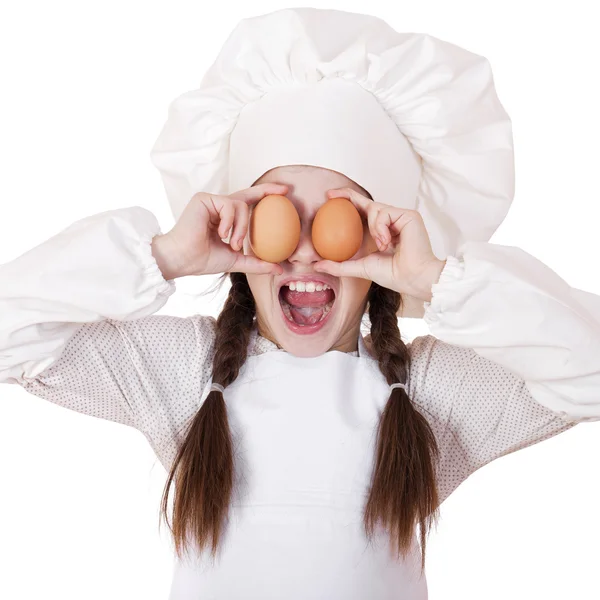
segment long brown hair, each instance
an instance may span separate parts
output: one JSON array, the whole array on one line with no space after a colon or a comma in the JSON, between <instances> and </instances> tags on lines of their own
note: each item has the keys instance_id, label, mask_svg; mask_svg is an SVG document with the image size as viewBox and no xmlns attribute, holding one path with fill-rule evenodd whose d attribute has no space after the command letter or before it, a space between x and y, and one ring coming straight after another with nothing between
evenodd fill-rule
<instances>
[{"instance_id":1,"label":"long brown hair","mask_svg":"<svg viewBox=\"0 0 600 600\"><path fill-rule=\"evenodd\" d=\"M434 466L438 451L434 435L427 421L413 406L404 389L394 388L380 418L377 435L376 452L371 485L364 513L365 533L370 539L378 523L386 528L397 551L405 555L410 549L417 523L420 528L422 570L425 563L426 534L437 519L438 498ZM171 468L162 496L161 515L173 534L177 556L181 557L190 534L200 549L210 546L212 554L216 554L227 517L233 491L234 473L233 443L223 393L211 390L192 421ZM215 350L213 364L213 382L225 387L236 379L246 359L247 348L255 315L255 304L246 276L240 273L230 273L231 289L216 324ZM411 356L401 338L396 315L401 303L401 294L372 283L367 300L371 332L367 340L388 383L407 382ZM167 512L169 492L173 480L175 484L173 504L173 526L169 522Z\"/></svg>"}]
</instances>

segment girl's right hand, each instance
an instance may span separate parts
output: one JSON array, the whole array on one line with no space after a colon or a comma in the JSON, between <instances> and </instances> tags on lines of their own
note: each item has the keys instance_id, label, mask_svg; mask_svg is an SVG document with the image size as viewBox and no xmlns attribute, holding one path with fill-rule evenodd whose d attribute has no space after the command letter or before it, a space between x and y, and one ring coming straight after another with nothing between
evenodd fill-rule
<instances>
[{"instance_id":1,"label":"girl's right hand","mask_svg":"<svg viewBox=\"0 0 600 600\"><path fill-rule=\"evenodd\" d=\"M161 253L163 258L171 267L172 278L191 275L214 274L226 272L238 272L262 274L282 274L281 265L267 262L243 253L243 242L249 227L250 207L258 202L264 197L271 194L286 194L289 186L272 183L263 183L229 195L221 195L198 192L189 201L177 222L169 232L160 236ZM222 241L230 235L229 242Z\"/></svg>"}]
</instances>

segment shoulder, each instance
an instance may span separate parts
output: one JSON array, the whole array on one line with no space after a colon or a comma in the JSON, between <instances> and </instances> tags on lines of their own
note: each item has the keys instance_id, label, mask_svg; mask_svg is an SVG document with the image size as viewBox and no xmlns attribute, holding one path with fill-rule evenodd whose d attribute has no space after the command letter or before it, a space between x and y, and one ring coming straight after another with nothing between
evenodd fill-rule
<instances>
[{"instance_id":1,"label":"shoulder","mask_svg":"<svg viewBox=\"0 0 600 600\"><path fill-rule=\"evenodd\" d=\"M216 319L211 316L197 314L189 317L188 318L193 325L197 341L198 347L204 349L208 353L213 352L216 335Z\"/></svg>"},{"instance_id":2,"label":"shoulder","mask_svg":"<svg viewBox=\"0 0 600 600\"><path fill-rule=\"evenodd\" d=\"M411 370L414 369L418 373L423 373L428 370L432 369L436 370L453 371L458 367L461 367L471 362L476 355L475 351L471 348L456 346L445 342L431 335L425 335L414 338L407 346L411 359Z\"/></svg>"},{"instance_id":3,"label":"shoulder","mask_svg":"<svg viewBox=\"0 0 600 600\"><path fill-rule=\"evenodd\" d=\"M129 378L131 385L127 392L129 401L135 405L138 427L146 436L163 465L167 466L171 464L182 435L190 420L199 410L204 389L211 376L216 326L215 317L200 315L193 315L184 317L154 314L134 320L110 322L119 333L128 355L135 368Z\"/></svg>"},{"instance_id":4,"label":"shoulder","mask_svg":"<svg viewBox=\"0 0 600 600\"><path fill-rule=\"evenodd\" d=\"M213 356L216 327L216 321L214 317L202 315L193 315L184 317L161 314L153 314L141 318L126 320L116 320L110 319L106 321L120 336L131 358L137 363L162 361L166 356L178 357L177 363L182 364L186 363L186 358L195 363L209 360ZM170 367L176 364L171 362Z\"/></svg>"},{"instance_id":5,"label":"shoulder","mask_svg":"<svg viewBox=\"0 0 600 600\"><path fill-rule=\"evenodd\" d=\"M451 345L431 335L418 336L407 345L410 356L409 387L411 391L411 399L418 404L438 420L445 422L454 404L457 391L460 387L461 381L469 370L477 356L473 349Z\"/></svg>"}]
</instances>

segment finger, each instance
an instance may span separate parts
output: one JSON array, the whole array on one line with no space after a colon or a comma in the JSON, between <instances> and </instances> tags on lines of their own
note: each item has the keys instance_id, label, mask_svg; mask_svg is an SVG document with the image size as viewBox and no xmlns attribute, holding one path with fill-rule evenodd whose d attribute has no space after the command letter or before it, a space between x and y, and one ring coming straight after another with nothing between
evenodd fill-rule
<instances>
[{"instance_id":1,"label":"finger","mask_svg":"<svg viewBox=\"0 0 600 600\"><path fill-rule=\"evenodd\" d=\"M338 189L328 190L327 194L330 198L339 197L343 197L349 199L357 209L362 216L366 218L370 233L376 243L379 250L385 250L387 246L385 235L382 235L382 232L376 229L376 220L378 219L382 205L374 202L365 196L351 188L340 188Z\"/></svg>"},{"instance_id":2,"label":"finger","mask_svg":"<svg viewBox=\"0 0 600 600\"><path fill-rule=\"evenodd\" d=\"M384 217L385 230L378 227L374 232L371 227L371 223L369 220L369 228L375 238L383 236L383 241L390 241L391 236L399 235L403 227L415 218L419 218L422 216L417 211L375 202L351 188L342 188L334 190L329 190L327 193L330 198L336 197L345 197L352 201L359 211L361 215L369 219L370 213L376 212L379 219Z\"/></svg>"},{"instance_id":3,"label":"finger","mask_svg":"<svg viewBox=\"0 0 600 600\"><path fill-rule=\"evenodd\" d=\"M265 274L280 275L284 272L280 264L263 261L255 257L238 253L235 263L229 271L232 272L237 272L259 274Z\"/></svg>"},{"instance_id":4,"label":"finger","mask_svg":"<svg viewBox=\"0 0 600 600\"><path fill-rule=\"evenodd\" d=\"M390 213L383 208L379 210L378 209L376 217L373 222L372 227L374 234L380 242L378 245L381 251L383 251L387 249L392 240L392 234L390 231L390 227L392 224L392 219Z\"/></svg>"},{"instance_id":5,"label":"finger","mask_svg":"<svg viewBox=\"0 0 600 600\"><path fill-rule=\"evenodd\" d=\"M422 219L421 214L415 210L396 207L392 207L387 205L382 205L383 208L380 211L380 216L377 222L377 229L384 236L384 240L391 242L394 237L399 236L404 228L410 223L416 220Z\"/></svg>"},{"instance_id":6,"label":"finger","mask_svg":"<svg viewBox=\"0 0 600 600\"><path fill-rule=\"evenodd\" d=\"M266 196L273 194L282 195L288 192L289 186L282 184L272 183L267 183L259 184L243 190L238 191L230 195L231 198L242 201L249 205L252 205L256 203Z\"/></svg>"},{"instance_id":7,"label":"finger","mask_svg":"<svg viewBox=\"0 0 600 600\"><path fill-rule=\"evenodd\" d=\"M366 279L370 279L366 269L365 259L357 259L338 262L326 260L318 261L314 266L314 270L318 272L323 272L336 277L356 277Z\"/></svg>"},{"instance_id":8,"label":"finger","mask_svg":"<svg viewBox=\"0 0 600 600\"><path fill-rule=\"evenodd\" d=\"M235 209L234 202L226 200L216 207L219 215L220 220L218 228L218 234L221 239L225 239L233 225L235 214Z\"/></svg>"},{"instance_id":9,"label":"finger","mask_svg":"<svg viewBox=\"0 0 600 600\"><path fill-rule=\"evenodd\" d=\"M230 241L231 248L236 251L240 250L247 232L249 217L249 209L248 205L242 202L235 202L235 216L234 225Z\"/></svg>"},{"instance_id":10,"label":"finger","mask_svg":"<svg viewBox=\"0 0 600 600\"><path fill-rule=\"evenodd\" d=\"M226 238L231 225L233 214L233 202L226 196L204 193L199 193L193 197L197 198L201 205L206 209L209 223L217 229L217 233L221 239Z\"/></svg>"},{"instance_id":11,"label":"finger","mask_svg":"<svg viewBox=\"0 0 600 600\"><path fill-rule=\"evenodd\" d=\"M379 250L382 251L387 247L387 240L384 232L383 232L377 228L377 223L381 216L381 210L373 203L368 212L368 225L370 234L375 241Z\"/></svg>"},{"instance_id":12,"label":"finger","mask_svg":"<svg viewBox=\"0 0 600 600\"><path fill-rule=\"evenodd\" d=\"M372 200L349 187L345 187L326 191L329 198L342 197L349 199L366 219L367 219L369 208L374 204Z\"/></svg>"}]
</instances>

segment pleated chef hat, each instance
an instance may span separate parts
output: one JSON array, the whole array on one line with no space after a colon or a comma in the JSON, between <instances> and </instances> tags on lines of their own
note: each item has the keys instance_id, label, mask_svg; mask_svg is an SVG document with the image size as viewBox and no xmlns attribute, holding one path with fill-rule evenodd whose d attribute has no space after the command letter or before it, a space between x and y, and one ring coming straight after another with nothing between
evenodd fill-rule
<instances>
[{"instance_id":1,"label":"pleated chef hat","mask_svg":"<svg viewBox=\"0 0 600 600\"><path fill-rule=\"evenodd\" d=\"M514 195L514 160L511 122L497 96L489 62L486 58L424 33L400 33L378 17L336 10L311 8L287 8L239 21L197 89L179 95L170 105L167 120L151 152L151 160L159 170L176 221L190 198L199 191L226 195L249 187L265 172L277 166L303 164L336 170L369 191L375 201L417 210L422 214L436 256L442 260L467 240L488 241L507 214ZM404 296L403 318L423 316L423 301Z\"/></svg>"}]
</instances>

